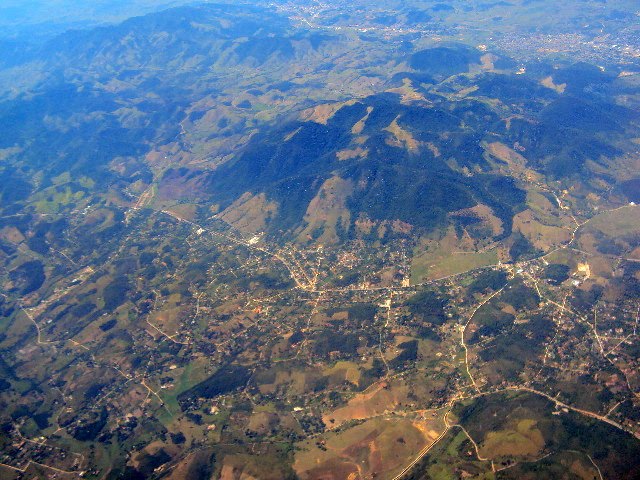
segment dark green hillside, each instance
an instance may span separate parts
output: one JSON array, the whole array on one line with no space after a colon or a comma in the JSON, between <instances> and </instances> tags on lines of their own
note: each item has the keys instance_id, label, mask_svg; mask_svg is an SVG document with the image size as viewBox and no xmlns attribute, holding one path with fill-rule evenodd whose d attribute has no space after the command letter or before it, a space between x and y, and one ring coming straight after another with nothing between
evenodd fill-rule
<instances>
[{"instance_id":1,"label":"dark green hillside","mask_svg":"<svg viewBox=\"0 0 640 480\"><path fill-rule=\"evenodd\" d=\"M623 125L631 119L633 115L631 111L613 104L601 102L589 101L573 97L562 97L548 106L541 114L541 120L548 124L554 123L558 128L580 130L585 134L593 135L600 132L623 132Z\"/></svg>"},{"instance_id":2,"label":"dark green hillside","mask_svg":"<svg viewBox=\"0 0 640 480\"><path fill-rule=\"evenodd\" d=\"M426 230L446 225L448 213L483 203L490 206L504 223L506 237L510 233L511 217L522 208L525 193L517 187L512 179L493 175L479 175L467 177L448 165L449 159L469 169L488 170L481 143L488 127L498 123L498 115L479 102L466 102L460 105L442 103L436 107L403 105L397 96L386 94L366 98L353 105L343 107L324 125L313 122L295 122L267 130L255 137L239 157L211 174L208 180L212 197L223 201L226 206L246 192L264 193L280 205L279 215L269 224L272 231L286 230L301 225L308 204L317 194L323 182L334 174L352 180L358 187L348 199L348 209L356 215L364 214L375 220L401 220ZM411 152L388 143L389 135L388 128L394 121L417 140L434 144L441 153L437 158L428 148ZM337 160L337 152L350 146L353 139L351 128L366 115L367 119L361 134L368 136L362 147L370 152L365 159Z\"/></svg>"},{"instance_id":3,"label":"dark green hillside","mask_svg":"<svg viewBox=\"0 0 640 480\"><path fill-rule=\"evenodd\" d=\"M558 94L552 90L544 87L533 79L523 76L519 76L500 74L489 74L482 77L477 81L478 90L476 94L491 98L498 98L502 101L508 104L517 104L530 111L537 108L542 102L546 103L557 98Z\"/></svg>"},{"instance_id":4,"label":"dark green hillside","mask_svg":"<svg viewBox=\"0 0 640 480\"><path fill-rule=\"evenodd\" d=\"M451 45L453 46L431 48L417 52L412 55L410 62L411 67L422 72L441 78L445 78L457 74L467 72L471 64L478 63L480 58L478 51L467 46L463 45Z\"/></svg>"},{"instance_id":5,"label":"dark green hillside","mask_svg":"<svg viewBox=\"0 0 640 480\"><path fill-rule=\"evenodd\" d=\"M606 162L623 153L619 147L627 131L631 129L637 121L637 115L630 110L607 101L573 97L565 95L556 99L542 109L534 122L518 120L512 122L508 135L512 141L516 141L526 149L528 158L539 168L558 178L569 177L584 171L585 165L588 160L598 163Z\"/></svg>"},{"instance_id":6,"label":"dark green hillside","mask_svg":"<svg viewBox=\"0 0 640 480\"><path fill-rule=\"evenodd\" d=\"M285 35L289 24L284 18L258 7L219 5L211 4L206 6L180 7L141 17L135 17L118 25L84 31L70 31L53 39L43 46L37 56L53 63L72 58L92 68L98 68L105 73L105 60L111 60L117 66L129 64L135 68L167 68L167 61L181 63L195 55L207 51L211 54L201 60L207 63L199 65L200 69L219 60L220 48L238 47L237 39L246 39L237 53L241 62L249 57L265 60L270 54L290 46L290 42L272 35ZM169 32L169 35L157 36L157 32ZM232 42L225 46L223 42Z\"/></svg>"},{"instance_id":7,"label":"dark green hillside","mask_svg":"<svg viewBox=\"0 0 640 480\"><path fill-rule=\"evenodd\" d=\"M0 198L5 205L9 205L28 198L32 187L28 180L21 174L8 168L0 170Z\"/></svg>"},{"instance_id":8,"label":"dark green hillside","mask_svg":"<svg viewBox=\"0 0 640 480\"><path fill-rule=\"evenodd\" d=\"M579 62L553 72L553 76L554 82L559 84L566 83L566 93L581 95L597 94L615 79L615 73L606 70L604 71L594 65L591 65L583 62Z\"/></svg>"},{"instance_id":9,"label":"dark green hillside","mask_svg":"<svg viewBox=\"0 0 640 480\"><path fill-rule=\"evenodd\" d=\"M20 158L29 169L47 169L53 177L67 171L92 178L100 184L113 180L113 172L108 172L107 163L116 157L139 156L146 150L144 142L153 138L155 132L143 125L138 128L124 128L113 113L118 107L113 96L88 89L81 91L70 85L65 85L30 98L18 99L0 104L0 148L9 148L19 144L27 146ZM156 122L164 113L159 105L148 104L149 122ZM80 122L73 122L71 117L85 119ZM169 117L177 111L174 105L173 111L166 112ZM66 122L70 123L69 127L64 126Z\"/></svg>"},{"instance_id":10,"label":"dark green hillside","mask_svg":"<svg viewBox=\"0 0 640 480\"><path fill-rule=\"evenodd\" d=\"M468 76L456 76L479 58L477 50L455 45L424 50L414 55L412 66L426 73L396 75L390 83L397 86L407 82L424 95L423 101L405 102L396 92L373 95L341 108L322 123L294 121L263 129L242 152L208 177L209 193L226 207L246 192L265 194L280 207L268 226L271 232L293 230L303 225L307 207L326 180L335 175L349 180L358 187L348 194L347 204L352 220L363 214L376 221L399 220L429 230L447 225L449 213L481 204L489 206L502 223L501 239L510 236L513 215L524 209L525 193L511 176L493 172L485 154L484 142L500 142L518 147L532 168L558 179L570 179L596 164L605 164L621 154L621 137L634 125L635 115L630 110L603 98L570 95L542 85L549 69L533 68L533 74L484 73ZM610 77L581 63L550 70L572 85L575 92L610 83ZM358 147L367 154L338 160L339 152L356 148L353 127L360 121ZM432 76L455 75L432 90L423 81L434 81ZM446 97L461 88L468 88L472 94L455 100ZM506 121L505 109L513 115ZM445 72L443 65L455 65Z\"/></svg>"},{"instance_id":11,"label":"dark green hillside","mask_svg":"<svg viewBox=\"0 0 640 480\"><path fill-rule=\"evenodd\" d=\"M424 73L418 72L401 72L394 75L390 80L390 84L397 87L403 84L403 80L406 79L410 80L414 85L429 84L434 84L438 82L430 75Z\"/></svg>"},{"instance_id":12,"label":"dark green hillside","mask_svg":"<svg viewBox=\"0 0 640 480\"><path fill-rule=\"evenodd\" d=\"M315 85L291 82L285 67L303 59L314 65L335 49L352 48L335 36L294 28L287 17L261 7L210 4L191 7L182 7L130 19L120 24L92 29L67 31L40 45L25 46L18 41L5 41L4 66L16 68L9 83L0 81L0 149L6 149L11 169L2 168L2 211L11 214L14 202L28 200L28 194L38 194L53 205L66 187L56 188L55 194L39 193L53 185L52 178L69 172L73 178L68 184L72 191L87 198L111 188L125 189L134 182L148 186L159 173L143 159L151 149L168 144L175 144L190 157L216 155L205 143L210 142L225 156L234 150L260 122L255 118L256 110L271 109L275 113L290 107L291 102L308 103L309 90ZM253 98L235 100L235 92L223 92L229 77L245 77L243 91ZM267 77L257 86L249 80L259 66ZM206 113L220 107L223 113L210 120ZM80 178L92 182L91 190L77 182ZM214 103L197 103L208 96L219 99ZM31 180L39 172L46 173L36 183ZM201 188L190 199L203 194ZM21 92L22 84L32 88ZM190 136L182 135L185 126ZM197 153L189 152L196 145Z\"/></svg>"},{"instance_id":13,"label":"dark green hillside","mask_svg":"<svg viewBox=\"0 0 640 480\"><path fill-rule=\"evenodd\" d=\"M360 182L367 182L362 190L356 193L351 199L350 206L352 210L366 213L370 218L381 220L399 219L420 227L431 228L442 225L445 221L447 212L473 207L476 203L463 184L460 184L457 175L450 173L446 176L442 174L433 179L426 171L418 169L409 169L399 165L391 167L380 164L379 168L366 167L362 170L356 166L347 178L354 178Z\"/></svg>"},{"instance_id":14,"label":"dark green hillside","mask_svg":"<svg viewBox=\"0 0 640 480\"><path fill-rule=\"evenodd\" d=\"M9 276L14 285L14 289L18 291L22 295L28 294L40 288L44 282L46 278L42 262L36 260L32 260L24 263L10 272Z\"/></svg>"},{"instance_id":15,"label":"dark green hillside","mask_svg":"<svg viewBox=\"0 0 640 480\"><path fill-rule=\"evenodd\" d=\"M621 184L621 189L624 195L631 201L638 203L640 203L640 178L637 178L626 181Z\"/></svg>"}]
</instances>

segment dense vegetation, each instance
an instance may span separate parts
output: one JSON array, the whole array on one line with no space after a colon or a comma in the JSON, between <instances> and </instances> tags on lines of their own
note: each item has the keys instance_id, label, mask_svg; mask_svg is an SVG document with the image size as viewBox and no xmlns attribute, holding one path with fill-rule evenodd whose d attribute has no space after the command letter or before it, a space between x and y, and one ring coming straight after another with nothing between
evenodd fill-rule
<instances>
[{"instance_id":1,"label":"dense vegetation","mask_svg":"<svg viewBox=\"0 0 640 480\"><path fill-rule=\"evenodd\" d=\"M416 294L407 301L407 305L412 314L417 316L424 322L439 326L445 323L447 319L445 308L447 304L447 300L442 298L442 296L431 290L425 290Z\"/></svg>"},{"instance_id":2,"label":"dense vegetation","mask_svg":"<svg viewBox=\"0 0 640 480\"><path fill-rule=\"evenodd\" d=\"M219 368L215 373L205 380L179 395L178 400L183 404L195 397L213 398L219 395L234 391L237 388L245 386L251 376L251 371L240 365L231 364Z\"/></svg>"}]
</instances>

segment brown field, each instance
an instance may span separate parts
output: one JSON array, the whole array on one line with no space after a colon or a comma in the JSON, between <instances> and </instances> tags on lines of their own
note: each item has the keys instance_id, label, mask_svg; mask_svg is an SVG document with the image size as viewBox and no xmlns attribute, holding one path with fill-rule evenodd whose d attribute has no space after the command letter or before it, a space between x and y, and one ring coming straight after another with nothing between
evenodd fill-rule
<instances>
[{"instance_id":1,"label":"brown field","mask_svg":"<svg viewBox=\"0 0 640 480\"><path fill-rule=\"evenodd\" d=\"M311 121L325 125L335 114L340 109L345 106L350 106L355 104L357 100L349 100L351 101L328 104L323 104L303 111L301 115L301 120L306 121Z\"/></svg>"},{"instance_id":2,"label":"brown field","mask_svg":"<svg viewBox=\"0 0 640 480\"><path fill-rule=\"evenodd\" d=\"M549 76L545 78L539 83L544 86L555 91L559 94L563 94L565 90L567 85L566 83L559 84L555 84L553 79L552 76Z\"/></svg>"},{"instance_id":3,"label":"brown field","mask_svg":"<svg viewBox=\"0 0 640 480\"><path fill-rule=\"evenodd\" d=\"M396 88L387 90L388 92L393 93L399 94L401 97L401 103L405 104L409 104L416 101L426 101L424 95L419 92L414 88L412 83L410 79L404 77L403 82L403 86Z\"/></svg>"},{"instance_id":4,"label":"brown field","mask_svg":"<svg viewBox=\"0 0 640 480\"><path fill-rule=\"evenodd\" d=\"M504 230L502 222L494 213L491 208L486 205L479 204L474 207L456 212L451 216L462 215L466 215L470 214L476 216L482 220L484 226L488 227L491 231L491 235L496 236L502 234Z\"/></svg>"},{"instance_id":5,"label":"brown field","mask_svg":"<svg viewBox=\"0 0 640 480\"><path fill-rule=\"evenodd\" d=\"M206 188L207 189L205 175L195 175L190 177L175 170L168 173L164 176L157 186L157 191L152 202L154 208L159 209L166 207L169 204L174 206L177 202L184 201L188 202L195 198L207 198Z\"/></svg>"},{"instance_id":6,"label":"brown field","mask_svg":"<svg viewBox=\"0 0 640 480\"><path fill-rule=\"evenodd\" d=\"M480 58L481 64L483 70L488 70L490 71L495 69L494 62L499 59L498 58L497 56L491 53L486 53L488 54L485 54Z\"/></svg>"},{"instance_id":7,"label":"brown field","mask_svg":"<svg viewBox=\"0 0 640 480\"><path fill-rule=\"evenodd\" d=\"M598 246L602 244L615 241L622 249L622 256L634 259L640 259L640 250L628 238L640 233L640 207L628 205L619 208L612 211L601 213L585 223L583 227L577 232L575 246L581 250L597 256L604 256L598 251Z\"/></svg>"},{"instance_id":8,"label":"brown field","mask_svg":"<svg viewBox=\"0 0 640 480\"><path fill-rule=\"evenodd\" d=\"M323 373L324 376L340 379L344 381L347 381L359 387L361 372L356 363L347 361L338 361L333 367L326 369Z\"/></svg>"},{"instance_id":9,"label":"brown field","mask_svg":"<svg viewBox=\"0 0 640 480\"><path fill-rule=\"evenodd\" d=\"M411 265L411 284L419 283L426 279L434 279L469 269L459 270L465 266L458 266L454 257L458 257L463 259L463 263L470 259L473 264L473 257L477 254L473 250L473 241L468 237L460 239L457 236L452 226L441 239L424 238L421 243L415 250Z\"/></svg>"},{"instance_id":10,"label":"brown field","mask_svg":"<svg viewBox=\"0 0 640 480\"><path fill-rule=\"evenodd\" d=\"M426 280L436 279L464 272L485 266L497 264L501 254L500 248L496 247L484 249L476 251L472 250L471 240L464 241L457 238L452 227L446 236L438 241L426 241L427 249L419 248L412 260L411 269L411 283L416 284Z\"/></svg>"},{"instance_id":11,"label":"brown field","mask_svg":"<svg viewBox=\"0 0 640 480\"><path fill-rule=\"evenodd\" d=\"M410 132L403 129L399 126L397 122L398 118L396 118L385 130L392 134L393 138L390 145L399 147L404 148L413 153L417 152L420 146L420 143L414 139Z\"/></svg>"},{"instance_id":12,"label":"brown field","mask_svg":"<svg viewBox=\"0 0 640 480\"><path fill-rule=\"evenodd\" d=\"M244 233L257 233L265 230L267 218L275 214L278 208L274 202L269 202L264 194L254 195L246 193L237 200L225 210L218 215L220 219L231 225L236 229Z\"/></svg>"},{"instance_id":13,"label":"brown field","mask_svg":"<svg viewBox=\"0 0 640 480\"><path fill-rule=\"evenodd\" d=\"M304 218L307 225L305 229L299 234L298 238L303 241L310 238L314 231L318 229L323 229L322 233L316 241L319 243L334 243L338 241L336 233L336 225L340 220L344 226L348 225L350 217L350 213L346 206L347 199L353 190L353 186L352 182L336 176L331 178L324 182L317 195L310 203L308 207Z\"/></svg>"},{"instance_id":14,"label":"brown field","mask_svg":"<svg viewBox=\"0 0 640 480\"><path fill-rule=\"evenodd\" d=\"M208 449L196 451L190 454L178 463L170 472L166 478L170 480L179 480L192 477L192 472L197 475L198 471L201 468L209 465L212 461L212 450Z\"/></svg>"},{"instance_id":15,"label":"brown field","mask_svg":"<svg viewBox=\"0 0 640 480\"><path fill-rule=\"evenodd\" d=\"M7 241L14 244L18 244L24 241L25 237L22 234L17 228L8 226L0 229L0 239Z\"/></svg>"},{"instance_id":16,"label":"brown field","mask_svg":"<svg viewBox=\"0 0 640 480\"><path fill-rule=\"evenodd\" d=\"M369 155L369 150L358 146L351 149L347 149L341 150L336 153L337 158L342 161L347 160L358 158L365 158Z\"/></svg>"},{"instance_id":17,"label":"brown field","mask_svg":"<svg viewBox=\"0 0 640 480\"><path fill-rule=\"evenodd\" d=\"M513 225L514 231L518 231L532 242L535 247L541 250L546 251L555 246L565 244L571 239L571 233L569 229L561 227L545 225L537 219L535 213L531 210L526 210L514 216Z\"/></svg>"},{"instance_id":18,"label":"brown field","mask_svg":"<svg viewBox=\"0 0 640 480\"><path fill-rule=\"evenodd\" d=\"M170 212L175 216L181 219L185 219L190 221L194 220L197 210L197 205L185 203L171 206L165 209Z\"/></svg>"},{"instance_id":19,"label":"brown field","mask_svg":"<svg viewBox=\"0 0 640 480\"><path fill-rule=\"evenodd\" d=\"M112 226L114 222L115 215L113 211L106 209L99 209L94 211L87 214L84 219L84 225L94 227L98 226L98 229L105 228Z\"/></svg>"},{"instance_id":20,"label":"brown field","mask_svg":"<svg viewBox=\"0 0 640 480\"><path fill-rule=\"evenodd\" d=\"M564 228L572 232L575 227L575 222L566 208L561 208L556 201L547 197L542 190L530 189L527 192L526 204L536 220L545 226Z\"/></svg>"},{"instance_id":21,"label":"brown field","mask_svg":"<svg viewBox=\"0 0 640 480\"><path fill-rule=\"evenodd\" d=\"M302 480L322 479L335 480L366 478L388 479L399 473L424 447L434 442L444 428L442 415L427 419L417 418L413 420L395 417L391 419L375 418L338 433L334 432L326 434L319 438L305 440L297 445L300 449L295 456L294 469Z\"/></svg>"},{"instance_id":22,"label":"brown field","mask_svg":"<svg viewBox=\"0 0 640 480\"><path fill-rule=\"evenodd\" d=\"M540 454L545 445L545 441L540 430L536 428L536 421L531 419L524 419L519 421L517 425L505 430L488 432L479 446L480 454L486 457L493 458L504 456L515 456L534 457Z\"/></svg>"},{"instance_id":23,"label":"brown field","mask_svg":"<svg viewBox=\"0 0 640 480\"><path fill-rule=\"evenodd\" d=\"M181 329L181 323L178 316L183 309L182 307L173 307L171 308L167 308L150 314L148 321L157 328L166 334L170 336L178 334ZM154 337L158 336L159 332L152 327L147 326L147 328Z\"/></svg>"},{"instance_id":24,"label":"brown field","mask_svg":"<svg viewBox=\"0 0 640 480\"><path fill-rule=\"evenodd\" d=\"M277 371L275 379L272 383L263 383L259 385L259 389L262 393L266 394L274 392L279 388L286 388L286 392L290 395L301 395L305 393L307 389L306 388L308 373L300 370L283 370L285 369Z\"/></svg>"},{"instance_id":25,"label":"brown field","mask_svg":"<svg viewBox=\"0 0 640 480\"><path fill-rule=\"evenodd\" d=\"M405 379L395 379L382 381L372 385L362 393L357 394L344 406L323 415L323 422L331 429L337 428L350 421L357 420L364 420L388 414L392 412L414 411L420 406L415 403L415 395L421 399L421 405L433 397L433 392L441 386L439 382L433 379L427 380L423 378L418 379L413 376Z\"/></svg>"},{"instance_id":26,"label":"brown field","mask_svg":"<svg viewBox=\"0 0 640 480\"><path fill-rule=\"evenodd\" d=\"M593 256L588 259L590 277L593 278L609 279L613 276L615 266L612 259L598 256Z\"/></svg>"},{"instance_id":27,"label":"brown field","mask_svg":"<svg viewBox=\"0 0 640 480\"><path fill-rule=\"evenodd\" d=\"M629 206L624 206L612 211L602 213L594 217L584 225L581 233L599 232L610 237L619 237L640 232L640 206Z\"/></svg>"},{"instance_id":28,"label":"brown field","mask_svg":"<svg viewBox=\"0 0 640 480\"><path fill-rule=\"evenodd\" d=\"M369 117L369 116L373 110L373 107L369 106L368 105L366 115L355 124L352 128L352 134L355 135L360 135L362 132Z\"/></svg>"},{"instance_id":29,"label":"brown field","mask_svg":"<svg viewBox=\"0 0 640 480\"><path fill-rule=\"evenodd\" d=\"M218 473L211 477L221 480L280 480L287 476L284 471L285 466L282 465L281 460L275 456L269 454L265 447L264 451L257 449L253 450L253 455L241 454L226 454L223 459L216 458L218 464L221 464Z\"/></svg>"},{"instance_id":30,"label":"brown field","mask_svg":"<svg viewBox=\"0 0 640 480\"><path fill-rule=\"evenodd\" d=\"M347 405L336 410L323 415L323 422L330 428L336 428L349 421L365 419L380 415L392 411L398 407L398 405L407 401L407 395L409 391L409 387L398 382L393 382L390 384L385 382L371 387L369 392L359 394L352 398Z\"/></svg>"},{"instance_id":31,"label":"brown field","mask_svg":"<svg viewBox=\"0 0 640 480\"><path fill-rule=\"evenodd\" d=\"M149 391L139 383L131 383L129 388L125 390L125 393L117 397L110 398L109 402L116 407L122 409L128 414L136 416L143 415L144 405L152 401L155 401L157 405L157 400L151 400L149 397Z\"/></svg>"},{"instance_id":32,"label":"brown field","mask_svg":"<svg viewBox=\"0 0 640 480\"><path fill-rule=\"evenodd\" d=\"M501 170L508 174L512 174L523 179L534 181L540 181L541 179L540 175L536 172L526 167L528 161L521 154L504 144L499 142L492 142L484 146L485 150L492 156L507 164L506 166L500 165L498 170Z\"/></svg>"}]
</instances>

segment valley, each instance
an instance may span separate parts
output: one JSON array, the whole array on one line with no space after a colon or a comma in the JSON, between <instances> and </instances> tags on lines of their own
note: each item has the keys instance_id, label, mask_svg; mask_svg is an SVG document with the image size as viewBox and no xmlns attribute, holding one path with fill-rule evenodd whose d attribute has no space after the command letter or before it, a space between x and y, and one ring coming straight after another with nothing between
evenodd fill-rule
<instances>
[{"instance_id":1,"label":"valley","mask_svg":"<svg viewBox=\"0 0 640 480\"><path fill-rule=\"evenodd\" d=\"M640 165L639 62L633 4L621 0L614 8L587 1L578 16L575 5L541 1L497 5L477 2L390 2L385 6L297 1L245 5L209 4L173 8L98 27L67 31L0 63L0 478L405 479L636 478L640 469L640 217L638 171ZM557 15L544 29L537 21L545 7Z\"/></svg>"}]
</instances>

